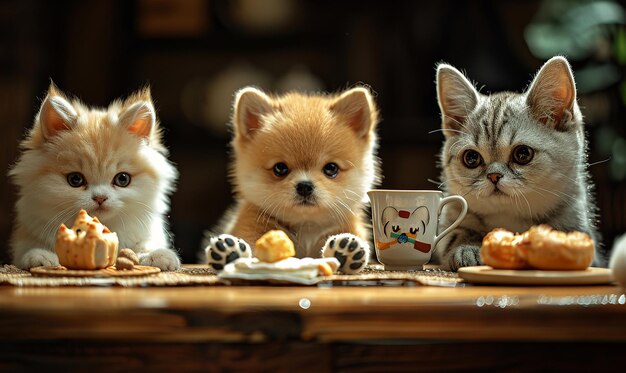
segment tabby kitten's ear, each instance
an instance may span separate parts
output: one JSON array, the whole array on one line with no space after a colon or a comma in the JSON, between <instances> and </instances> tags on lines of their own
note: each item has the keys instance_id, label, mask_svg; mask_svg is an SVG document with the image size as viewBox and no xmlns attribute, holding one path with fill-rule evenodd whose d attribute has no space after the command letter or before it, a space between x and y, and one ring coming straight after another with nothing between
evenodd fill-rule
<instances>
[{"instance_id":1,"label":"tabby kitten's ear","mask_svg":"<svg viewBox=\"0 0 626 373\"><path fill-rule=\"evenodd\" d=\"M153 103L151 98L149 89L146 89L137 93L130 98L119 116L119 123L127 128L127 130L133 134L142 138L149 139L152 132L156 124L156 115Z\"/></svg>"},{"instance_id":2,"label":"tabby kitten's ear","mask_svg":"<svg viewBox=\"0 0 626 373\"><path fill-rule=\"evenodd\" d=\"M558 130L565 130L567 125L572 123L574 106L576 98L576 90L573 75L568 62L564 57L558 56L552 58L544 64L531 84L527 94L526 100L533 116L539 121Z\"/></svg>"},{"instance_id":3,"label":"tabby kitten's ear","mask_svg":"<svg viewBox=\"0 0 626 373\"><path fill-rule=\"evenodd\" d=\"M246 87L237 92L234 107L233 122L235 133L245 138L249 138L254 135L254 131L258 130L261 126L262 116L269 114L274 111L272 99L262 91L253 87Z\"/></svg>"},{"instance_id":4,"label":"tabby kitten's ear","mask_svg":"<svg viewBox=\"0 0 626 373\"><path fill-rule=\"evenodd\" d=\"M50 84L47 95L42 104L38 115L40 128L43 134L44 139L48 140L62 131L68 130L72 128L76 122L78 115L71 103L67 100L54 84Z\"/></svg>"},{"instance_id":5,"label":"tabby kitten's ear","mask_svg":"<svg viewBox=\"0 0 626 373\"><path fill-rule=\"evenodd\" d=\"M330 109L333 113L345 119L346 124L360 137L365 137L376 124L378 120L376 106L369 90L363 87L358 87L349 90L343 93L331 104Z\"/></svg>"},{"instance_id":6,"label":"tabby kitten's ear","mask_svg":"<svg viewBox=\"0 0 626 373\"><path fill-rule=\"evenodd\" d=\"M453 130L460 131L468 116L478 104L479 94L470 81L458 70L452 66L447 64L440 64L437 69L437 89L438 101L442 116L442 125L444 136L453 136L455 131L444 131L447 130Z\"/></svg>"}]
</instances>

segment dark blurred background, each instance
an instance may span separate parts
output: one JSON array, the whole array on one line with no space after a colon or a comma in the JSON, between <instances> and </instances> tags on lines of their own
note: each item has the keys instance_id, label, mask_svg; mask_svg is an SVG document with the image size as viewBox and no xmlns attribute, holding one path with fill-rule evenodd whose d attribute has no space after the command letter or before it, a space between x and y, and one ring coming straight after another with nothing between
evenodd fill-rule
<instances>
[{"instance_id":1,"label":"dark blurred background","mask_svg":"<svg viewBox=\"0 0 626 373\"><path fill-rule=\"evenodd\" d=\"M502 90L522 91L545 60L558 53L567 56L574 68L581 106L589 127L591 172L600 209L600 228L609 247L616 235L626 231L626 81L626 30L623 4L609 1L525 1L507 0L419 2L415 1L247 0L231 1L209 0L62 1L0 0L0 165L4 165L4 182L0 184L0 260L5 263L16 194L5 173L18 156L18 145L44 97L51 78L63 91L76 95L89 105L102 106L149 83L173 160L182 174L172 200L171 225L184 261L194 263L203 230L214 225L232 200L227 176L227 124L234 90L250 83L276 93L291 89L337 91L361 82L370 85L376 93L383 120L379 128L385 188L436 189L439 175L435 159L444 138L439 132L428 134L440 126L434 83L436 63L446 61L466 71L484 93Z\"/></svg>"}]
</instances>

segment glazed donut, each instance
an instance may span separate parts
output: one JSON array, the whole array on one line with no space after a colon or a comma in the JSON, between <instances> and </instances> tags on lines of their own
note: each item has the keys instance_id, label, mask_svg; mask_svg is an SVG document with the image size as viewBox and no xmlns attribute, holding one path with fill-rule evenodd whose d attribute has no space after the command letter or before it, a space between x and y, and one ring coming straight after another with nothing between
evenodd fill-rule
<instances>
[{"instance_id":1,"label":"glazed donut","mask_svg":"<svg viewBox=\"0 0 626 373\"><path fill-rule=\"evenodd\" d=\"M520 247L523 243L524 235L515 234L502 228L496 228L487 234L483 239L480 256L483 263L494 268L503 269L523 269L529 267L520 250Z\"/></svg>"},{"instance_id":2,"label":"glazed donut","mask_svg":"<svg viewBox=\"0 0 626 373\"><path fill-rule=\"evenodd\" d=\"M521 234L516 234L500 228L494 229L484 237L481 249L481 259L485 264L498 269L524 269L528 268L546 270L583 270L590 266L593 260L594 252L594 243L590 236L581 232L574 232L568 233L555 230L547 224L537 226L533 226L527 231Z\"/></svg>"}]
</instances>

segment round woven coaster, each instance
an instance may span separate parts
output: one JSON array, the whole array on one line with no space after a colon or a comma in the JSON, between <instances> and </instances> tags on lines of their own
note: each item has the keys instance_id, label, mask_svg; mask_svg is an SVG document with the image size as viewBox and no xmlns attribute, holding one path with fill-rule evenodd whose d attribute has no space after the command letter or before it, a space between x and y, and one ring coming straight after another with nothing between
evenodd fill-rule
<instances>
[{"instance_id":1,"label":"round woven coaster","mask_svg":"<svg viewBox=\"0 0 626 373\"><path fill-rule=\"evenodd\" d=\"M30 271L33 275L38 276L70 277L120 277L143 276L155 274L162 272L159 268L150 266L135 265L133 269L129 270L117 270L114 265L104 269L94 270L78 270L68 269L62 266L44 266L31 268Z\"/></svg>"}]
</instances>

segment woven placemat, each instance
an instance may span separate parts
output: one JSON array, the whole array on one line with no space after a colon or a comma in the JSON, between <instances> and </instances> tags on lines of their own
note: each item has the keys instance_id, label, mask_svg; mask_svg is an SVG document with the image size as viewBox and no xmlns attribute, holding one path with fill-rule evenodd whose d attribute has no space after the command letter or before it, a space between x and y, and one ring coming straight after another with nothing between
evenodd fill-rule
<instances>
[{"instance_id":1,"label":"woven placemat","mask_svg":"<svg viewBox=\"0 0 626 373\"><path fill-rule=\"evenodd\" d=\"M52 277L32 276L29 271L22 270L12 265L4 265L0 270L0 285L4 285L28 287L83 286L111 286L134 287L159 286L216 286L227 285L218 278L216 274L211 268L201 265L187 265L176 271L159 273L147 276L131 277ZM445 286L456 286L463 281L456 273L433 269L429 269L421 271L384 271L380 265L370 265L357 275L336 275L323 278L317 285L322 286L413 286L422 285Z\"/></svg>"}]
</instances>

